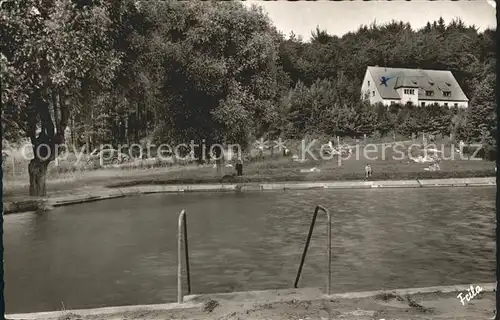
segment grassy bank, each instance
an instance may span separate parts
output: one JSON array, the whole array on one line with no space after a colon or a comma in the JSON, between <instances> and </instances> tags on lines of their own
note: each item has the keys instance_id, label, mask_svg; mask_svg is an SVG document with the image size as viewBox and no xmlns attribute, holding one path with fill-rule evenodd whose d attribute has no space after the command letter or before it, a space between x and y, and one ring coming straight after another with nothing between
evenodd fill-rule
<instances>
[{"instance_id":1,"label":"grassy bank","mask_svg":"<svg viewBox=\"0 0 500 320\"><path fill-rule=\"evenodd\" d=\"M360 180L365 180L364 173L344 173L340 174L333 172L325 172L302 174L295 172L278 171L267 175L260 175L256 174L222 180L226 183L260 183L283 182L347 181ZM130 179L131 180L107 184L106 186L111 188L126 187L142 185L197 184L221 183L221 178L200 170L190 174L186 174L176 177L154 177ZM463 178L482 177L490 177L495 175L494 170L484 170L480 171L436 172L393 172L374 174L370 180L404 180L427 179ZM203 177L200 173L207 173Z\"/></svg>"},{"instance_id":2,"label":"grassy bank","mask_svg":"<svg viewBox=\"0 0 500 320\"><path fill-rule=\"evenodd\" d=\"M453 158L451 146L441 145L444 157L440 164L440 171L426 171L430 163L417 163L411 159L422 153L418 150L407 152L403 158L390 148L380 148L376 152L370 151L371 160L367 160L363 146L347 159L316 160L309 158L304 161L294 161L291 157L275 156L266 155L262 158L254 158L244 163L243 176L225 179L226 183L249 183L282 182L295 181L300 182L365 180L364 166L369 163L374 171L371 180L399 180L486 177L495 176L495 163L483 160L469 160L459 157ZM103 187L119 187L158 184L191 184L220 183L223 175L229 175L235 173L234 167L225 167L219 174L213 165L177 164L162 166L158 163L142 162L114 167L102 168L91 170L63 170L54 166L48 176L48 191L52 193L65 192L70 192L75 189ZM29 179L26 171L10 172L4 172L4 195L8 197L28 194ZM27 163L23 165L27 168Z\"/></svg>"},{"instance_id":3,"label":"grassy bank","mask_svg":"<svg viewBox=\"0 0 500 320\"><path fill-rule=\"evenodd\" d=\"M190 184L221 183L221 176L214 167L192 166L183 167L140 169L125 170L115 169L105 169L75 174L66 174L57 179L49 179L47 183L49 192L56 194L66 194L78 189L91 189L106 187L122 187L142 185L175 184ZM328 168L328 163L320 164L316 162L315 166L320 172L300 172L300 167L265 168L260 165L250 165L244 168L244 176L227 179L225 183L235 183L296 182L331 181L364 180L363 164ZM465 166L457 166L442 164L442 170L434 172L423 171L421 165L372 165L375 171L370 180L402 180L485 177L496 176L491 163L479 162ZM24 196L28 195L28 179L23 180L11 180L4 181L4 197ZM233 173L233 168L225 168L224 173Z\"/></svg>"}]
</instances>

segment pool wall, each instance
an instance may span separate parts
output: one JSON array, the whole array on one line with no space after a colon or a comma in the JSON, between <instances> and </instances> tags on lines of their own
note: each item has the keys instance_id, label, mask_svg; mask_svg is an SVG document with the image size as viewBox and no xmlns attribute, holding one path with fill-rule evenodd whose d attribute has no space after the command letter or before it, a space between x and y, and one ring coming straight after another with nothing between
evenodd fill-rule
<instances>
[{"instance_id":1,"label":"pool wall","mask_svg":"<svg viewBox=\"0 0 500 320\"><path fill-rule=\"evenodd\" d=\"M304 182L248 184L204 184L182 185L147 185L134 187L116 188L105 188L97 189L92 192L80 193L73 194L60 197L54 197L7 202L3 204L4 214L9 214L40 210L60 206L103 200L143 194L162 193L205 192L238 192L303 190L326 189L395 188L449 187L496 186L496 177L487 177L485 178L463 178L412 180L360 181L338 181L316 182Z\"/></svg>"},{"instance_id":2,"label":"pool wall","mask_svg":"<svg viewBox=\"0 0 500 320\"><path fill-rule=\"evenodd\" d=\"M142 305L100 308L90 309L70 310L71 314L75 314L79 316L85 316L100 317L122 314L128 312L140 312L144 313L158 311L202 308L205 302L211 300L215 300L221 302L236 302L240 303L249 302L255 303L264 301L267 303L293 301L302 301L342 299L354 299L374 297L384 293L393 293L397 295L410 295L430 293L438 293L467 292L471 285L455 285L453 286L439 286L419 288L412 288L389 290L382 290L362 292L352 292L337 294L326 295L322 293L321 289L315 288L253 291L216 294L196 295L186 296L183 303L173 303L150 305ZM68 313L68 311L55 311L51 312L43 312L20 314L13 314L7 315L7 319L16 320L63 319ZM483 292L492 292L496 290L496 283L481 283L474 286L481 286Z\"/></svg>"}]
</instances>

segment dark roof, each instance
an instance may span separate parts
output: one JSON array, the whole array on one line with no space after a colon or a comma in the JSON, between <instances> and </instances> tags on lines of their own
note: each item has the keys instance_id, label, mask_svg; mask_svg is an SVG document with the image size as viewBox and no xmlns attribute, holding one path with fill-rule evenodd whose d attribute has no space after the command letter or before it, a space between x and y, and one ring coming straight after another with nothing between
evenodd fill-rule
<instances>
[{"instance_id":1,"label":"dark roof","mask_svg":"<svg viewBox=\"0 0 500 320\"><path fill-rule=\"evenodd\" d=\"M395 68L377 67L369 66L368 70L374 79L379 93L383 99L401 99L396 89L401 87L410 88L418 88L418 96L419 100L437 100L460 101L469 101L453 75L450 71ZM388 78L386 87L381 80L382 77ZM426 91L433 91L431 96L426 96ZM443 92L450 91L450 96L444 96Z\"/></svg>"}]
</instances>

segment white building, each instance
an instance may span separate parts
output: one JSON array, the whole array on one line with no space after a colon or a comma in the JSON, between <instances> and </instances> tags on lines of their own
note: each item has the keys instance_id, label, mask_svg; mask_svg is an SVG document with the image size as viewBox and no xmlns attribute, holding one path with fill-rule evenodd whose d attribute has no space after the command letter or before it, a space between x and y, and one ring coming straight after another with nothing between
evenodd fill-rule
<instances>
[{"instance_id":1,"label":"white building","mask_svg":"<svg viewBox=\"0 0 500 320\"><path fill-rule=\"evenodd\" d=\"M453 107L467 108L469 101L453 75L450 71L438 70L430 70L375 67L369 66L366 71L361 90L361 100L368 100L371 104L382 103L385 105L398 104L411 104L419 106L438 104L442 106Z\"/></svg>"}]
</instances>

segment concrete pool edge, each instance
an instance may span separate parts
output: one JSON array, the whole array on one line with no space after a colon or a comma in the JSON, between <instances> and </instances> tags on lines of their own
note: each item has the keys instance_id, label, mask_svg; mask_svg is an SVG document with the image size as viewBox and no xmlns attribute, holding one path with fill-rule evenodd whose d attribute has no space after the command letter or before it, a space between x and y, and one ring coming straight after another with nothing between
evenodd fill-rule
<instances>
[{"instance_id":1,"label":"concrete pool edge","mask_svg":"<svg viewBox=\"0 0 500 320\"><path fill-rule=\"evenodd\" d=\"M395 289L382 290L359 292L351 292L326 295L318 288L309 288L274 290L250 291L242 292L211 294L191 295L185 297L185 302L181 304L175 303L171 303L148 305L141 305L85 309L62 311L42 312L19 314L7 314L6 319L16 320L59 319L69 313L81 316L99 316L119 314L130 312L143 312L202 308L207 301L214 300L221 302L260 302L265 301L269 303L275 302L298 301L324 300L339 299L357 299L374 297L384 293L393 293L397 295L410 295L438 293L467 292L471 285L453 285L449 286L438 286L417 288ZM475 287L480 286L483 292L494 292L496 289L496 283L481 283L472 285Z\"/></svg>"},{"instance_id":2,"label":"concrete pool edge","mask_svg":"<svg viewBox=\"0 0 500 320\"><path fill-rule=\"evenodd\" d=\"M56 197L28 199L19 201L7 202L3 203L3 214L9 214L27 212L61 206L123 197L143 194L162 193L210 192L232 192L265 191L307 190L328 189L355 189L378 188L414 188L437 187L460 187L483 186L496 186L496 177L485 177L483 178L459 178L437 179L393 180L369 181L335 181L313 182L267 183L231 184L204 184L182 185L146 185L134 187L114 188L113 189L107 188L97 189L93 192L68 195Z\"/></svg>"},{"instance_id":3,"label":"concrete pool edge","mask_svg":"<svg viewBox=\"0 0 500 320\"><path fill-rule=\"evenodd\" d=\"M80 309L61 311L54 311L18 314L6 314L6 319L13 320L58 319L62 318L69 313L73 314L77 314L80 316L87 316L110 315L131 312L145 311L168 310L179 310L200 307L204 304L195 304L188 301L181 304L175 303L156 304L148 305L119 306L117 307L108 307L89 309Z\"/></svg>"}]
</instances>

